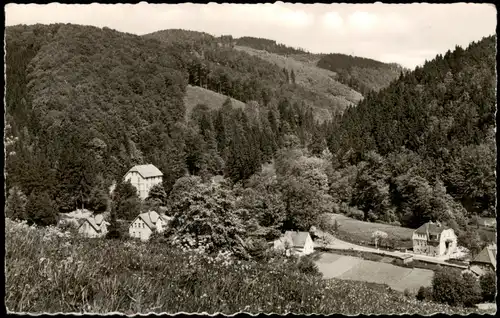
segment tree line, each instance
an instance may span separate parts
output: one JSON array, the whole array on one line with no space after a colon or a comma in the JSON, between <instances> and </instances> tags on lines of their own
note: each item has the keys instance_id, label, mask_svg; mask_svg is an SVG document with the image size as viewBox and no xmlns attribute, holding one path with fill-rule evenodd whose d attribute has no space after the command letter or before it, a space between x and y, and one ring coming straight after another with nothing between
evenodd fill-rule
<instances>
[{"instance_id":1,"label":"tree line","mask_svg":"<svg viewBox=\"0 0 500 318\"><path fill-rule=\"evenodd\" d=\"M10 193L9 215L20 215L35 223L53 223L49 216L83 207L96 211L115 209L136 215L142 207L131 194L119 196L127 201L115 199L109 188L114 181L118 182L134 164L153 163L165 174L161 191L167 198L165 204L181 204L169 198L182 178L188 175L200 179L198 198L218 190L204 189L214 175L223 175L235 202L248 200L245 209L268 227L306 229L315 223L319 212L341 212L362 220L416 227L429 220L440 220L455 228L465 243L474 235L468 227L468 219L475 215L492 215L495 206L494 143L493 133L495 101L494 38L489 37L464 49L458 48L399 78L387 88L370 94L358 105L322 123L315 121L313 109L300 98L303 91L298 85L288 84L285 72L272 64L213 44L208 36L196 37L186 44L177 40L168 42L98 28L56 24L49 26L15 26L7 29L7 138L6 183ZM205 105L199 104L185 122L183 98L188 83L222 92L247 102L244 109L233 109L229 98L219 109L211 110ZM271 176L262 176L262 166L271 166ZM278 190L268 197L258 197L274 187ZM242 223L248 216L241 210Z\"/></svg>"}]
</instances>

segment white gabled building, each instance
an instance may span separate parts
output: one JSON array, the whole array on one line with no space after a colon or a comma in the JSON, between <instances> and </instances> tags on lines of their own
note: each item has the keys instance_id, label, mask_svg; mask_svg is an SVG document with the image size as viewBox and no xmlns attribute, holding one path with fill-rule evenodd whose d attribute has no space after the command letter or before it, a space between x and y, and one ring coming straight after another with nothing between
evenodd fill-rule
<instances>
[{"instance_id":1,"label":"white gabled building","mask_svg":"<svg viewBox=\"0 0 500 318\"><path fill-rule=\"evenodd\" d=\"M161 233L165 230L172 218L167 216L163 214L159 214L154 211L151 211L139 214L130 225L129 229L129 233L130 237L134 238L138 238L146 242L154 232Z\"/></svg>"},{"instance_id":2,"label":"white gabled building","mask_svg":"<svg viewBox=\"0 0 500 318\"><path fill-rule=\"evenodd\" d=\"M457 249L457 236L451 228L445 226L438 222L435 223L431 221L424 224L414 231L412 238L413 244L413 253L424 254L431 256L440 256L453 254Z\"/></svg>"},{"instance_id":3,"label":"white gabled building","mask_svg":"<svg viewBox=\"0 0 500 318\"><path fill-rule=\"evenodd\" d=\"M133 186L137 189L139 197L144 200L148 197L149 191L153 186L162 182L162 178L163 174L157 167L151 164L145 165L137 165L133 167L125 174L124 179L126 181L130 181Z\"/></svg>"},{"instance_id":4,"label":"white gabled building","mask_svg":"<svg viewBox=\"0 0 500 318\"><path fill-rule=\"evenodd\" d=\"M107 231L108 222L104 220L103 214L96 214L98 215L86 217L78 229L78 233L86 237L92 238L103 237L106 235Z\"/></svg>"},{"instance_id":5,"label":"white gabled building","mask_svg":"<svg viewBox=\"0 0 500 318\"><path fill-rule=\"evenodd\" d=\"M286 231L282 237L278 239L273 242L274 249L279 250L284 250L287 255L292 254L301 256L308 255L314 252L314 243L309 233L308 232Z\"/></svg>"}]
</instances>

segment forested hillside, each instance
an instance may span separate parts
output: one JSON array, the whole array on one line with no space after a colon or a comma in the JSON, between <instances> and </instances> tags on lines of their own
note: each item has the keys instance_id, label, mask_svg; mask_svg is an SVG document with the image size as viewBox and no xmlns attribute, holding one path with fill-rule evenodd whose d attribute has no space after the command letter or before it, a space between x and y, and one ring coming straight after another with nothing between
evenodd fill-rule
<instances>
[{"instance_id":1,"label":"forested hillside","mask_svg":"<svg viewBox=\"0 0 500 318\"><path fill-rule=\"evenodd\" d=\"M229 36L214 37L205 33L180 30L163 30L146 35L143 37L156 39L184 47L187 54L193 54L194 58L188 65L189 79L189 84L202 87L244 102L255 101L266 108L270 103L275 105L280 96L286 95L295 102L299 102L313 108L315 117L322 120L331 118L331 116L358 102L362 97L359 93L334 79L335 73L310 65L305 65L298 61L280 55L236 45L240 40L236 40ZM259 39L258 43L263 42L271 46L274 41ZM274 46L283 48L287 47L274 44ZM253 42L249 40L242 43Z\"/></svg>"},{"instance_id":2,"label":"forested hillside","mask_svg":"<svg viewBox=\"0 0 500 318\"><path fill-rule=\"evenodd\" d=\"M56 24L8 27L6 32L7 90L6 139L8 156L6 161L7 187L13 193L28 196L31 201L49 202L50 210L69 211L82 206L95 210L106 209L108 189L112 182L120 179L132 165L152 162L164 172L164 188L168 193L177 179L185 174L228 174L235 181L247 178L260 169L260 164L271 160L276 149L283 144L285 134L296 134L303 145L309 143L315 129L312 109L293 92L301 92L288 83L281 69L256 57L215 45L220 49L208 50L196 40L186 43L180 41L166 42L94 27ZM219 111L208 111L201 100L187 121L184 100L188 83L211 89L246 102L245 111L233 110L229 99ZM205 67L212 67L213 72L204 73Z\"/></svg>"},{"instance_id":3,"label":"forested hillside","mask_svg":"<svg viewBox=\"0 0 500 318\"><path fill-rule=\"evenodd\" d=\"M351 87L365 96L372 91L377 91L388 86L393 81L398 78L403 70L403 68L397 64L389 64L371 59L341 54L333 53L321 56L317 64L318 67L332 71L338 74L337 80Z\"/></svg>"},{"instance_id":4,"label":"forested hillside","mask_svg":"<svg viewBox=\"0 0 500 318\"><path fill-rule=\"evenodd\" d=\"M175 143L176 122L184 118L184 108L183 99L187 82L181 66L182 61L175 48L165 49L160 42L146 40L140 37L111 30L72 25L38 25L7 28L7 115L6 122L10 127L6 134L18 139L9 149L10 155L7 159L7 185L21 185L26 194L46 192L58 202L58 207L63 210L73 209L87 199L93 191L99 192L107 188L112 179L124 174L132 164L144 161L173 163L166 148ZM162 167L170 171L169 164Z\"/></svg>"},{"instance_id":5,"label":"forested hillside","mask_svg":"<svg viewBox=\"0 0 500 318\"><path fill-rule=\"evenodd\" d=\"M465 49L458 47L418 68L413 72L403 75L395 82L378 93L372 93L355 108L350 108L339 121L334 122L327 133L329 147L336 158L337 180L343 180L333 193L346 209L361 209L363 218L371 220L396 220L412 227L430 219L444 220L455 227L464 228L465 218L478 213L487 216L495 216L496 167L495 127L495 100L496 86L495 63L495 37L491 36L471 45Z\"/></svg>"},{"instance_id":6,"label":"forested hillside","mask_svg":"<svg viewBox=\"0 0 500 318\"><path fill-rule=\"evenodd\" d=\"M222 206L236 218L235 229L244 229L249 237L262 230L308 229L312 225L319 225L322 212L340 212L359 219L416 227L430 219L443 221L457 230L462 244L476 244L478 235L467 227L468 220L476 215L494 215L496 186L495 181L495 38L491 37L441 56L410 73L402 75L385 89L370 93L355 107L350 107L343 115L317 93L293 82L278 65L235 49L231 37L216 38L195 32L175 31L140 37L103 28L58 24L10 27L6 29L7 92L6 101L6 180L9 191L8 215L50 225L54 211L66 212L82 206L98 212L110 209L109 186L135 164L152 163L164 173L164 184L154 195L173 212L189 211L195 220L209 209L216 229L222 226L217 216ZM185 108L187 84L212 91L245 103L245 107L233 107L231 98L226 98L218 108L212 100L189 100L190 113ZM112 200L118 200L118 217L131 218L142 209L123 184L119 184ZM218 188L206 183L213 175L223 175L224 187ZM318 110L326 111L319 116L334 118L317 122ZM195 200L204 200L208 203L202 207Z\"/></svg>"}]
</instances>

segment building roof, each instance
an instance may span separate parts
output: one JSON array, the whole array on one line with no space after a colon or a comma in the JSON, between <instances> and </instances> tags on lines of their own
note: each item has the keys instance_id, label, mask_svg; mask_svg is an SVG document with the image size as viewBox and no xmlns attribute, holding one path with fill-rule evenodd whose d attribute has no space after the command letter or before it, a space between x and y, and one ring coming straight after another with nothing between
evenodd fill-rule
<instances>
[{"instance_id":1,"label":"building roof","mask_svg":"<svg viewBox=\"0 0 500 318\"><path fill-rule=\"evenodd\" d=\"M84 219L84 221L80 226L87 222L93 227L96 232L100 232L101 230L101 226L103 223L107 225L109 225L109 223L105 221L103 216L100 214L96 214L98 215L88 217Z\"/></svg>"},{"instance_id":2,"label":"building roof","mask_svg":"<svg viewBox=\"0 0 500 318\"><path fill-rule=\"evenodd\" d=\"M495 270L496 270L496 260L497 248L495 243L484 248L474 259L471 263L479 263L488 264L492 265Z\"/></svg>"},{"instance_id":3,"label":"building roof","mask_svg":"<svg viewBox=\"0 0 500 318\"><path fill-rule=\"evenodd\" d=\"M293 247L304 247L307 237L310 236L308 232L302 232L290 231L286 231L284 236L288 236L291 240L293 244Z\"/></svg>"},{"instance_id":4,"label":"building roof","mask_svg":"<svg viewBox=\"0 0 500 318\"><path fill-rule=\"evenodd\" d=\"M439 223L429 222L427 222L414 231L419 234L431 235L429 234L436 235L440 234L445 230L449 228Z\"/></svg>"},{"instance_id":5,"label":"building roof","mask_svg":"<svg viewBox=\"0 0 500 318\"><path fill-rule=\"evenodd\" d=\"M149 178L154 177L163 176L163 173L155 166L151 164L148 164L144 165L137 165L131 168L128 172L137 172L144 178Z\"/></svg>"},{"instance_id":6,"label":"building roof","mask_svg":"<svg viewBox=\"0 0 500 318\"><path fill-rule=\"evenodd\" d=\"M479 276L480 276L484 275L484 271L478 266L474 265L472 266L470 266L470 271L475 274Z\"/></svg>"},{"instance_id":7,"label":"building roof","mask_svg":"<svg viewBox=\"0 0 500 318\"><path fill-rule=\"evenodd\" d=\"M172 218L172 217L167 216L164 214L159 214L155 211L150 211L143 213L139 214L137 218L135 219L139 218L143 220L150 229L154 229L159 219L161 219L166 222L168 223Z\"/></svg>"}]
</instances>

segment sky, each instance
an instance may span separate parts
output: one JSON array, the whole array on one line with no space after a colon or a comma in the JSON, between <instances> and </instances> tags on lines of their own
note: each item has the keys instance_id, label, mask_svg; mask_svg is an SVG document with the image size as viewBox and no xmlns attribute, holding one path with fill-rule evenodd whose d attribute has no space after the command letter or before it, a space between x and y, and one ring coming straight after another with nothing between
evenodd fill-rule
<instances>
[{"instance_id":1,"label":"sky","mask_svg":"<svg viewBox=\"0 0 500 318\"><path fill-rule=\"evenodd\" d=\"M137 4L103 4L73 5L53 3L44 5L32 4L8 4L5 8L6 25L29 24L71 23L111 28L120 31L141 35L164 29L181 29L201 31L217 36L230 34L234 37L251 36L271 39L289 46L302 48L313 53L341 53L371 58L384 62L394 62L411 69L459 45L465 48L471 42L496 33L496 7L491 4L473 4L467 3L445 4L383 4L378 2L373 4L294 4L281 2L261 4L193 4L189 3L177 4L149 4L141 2Z\"/></svg>"}]
</instances>

